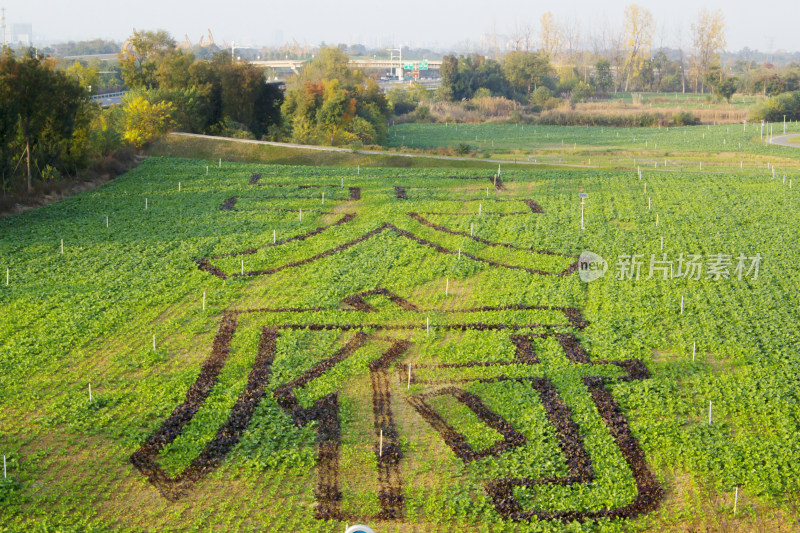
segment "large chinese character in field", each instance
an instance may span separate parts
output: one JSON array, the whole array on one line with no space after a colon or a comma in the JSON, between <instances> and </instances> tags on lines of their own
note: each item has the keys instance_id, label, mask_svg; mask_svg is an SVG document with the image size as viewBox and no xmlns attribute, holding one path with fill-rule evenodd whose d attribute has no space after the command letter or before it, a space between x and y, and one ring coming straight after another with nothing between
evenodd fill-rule
<instances>
[{"instance_id":1,"label":"large chinese character in field","mask_svg":"<svg viewBox=\"0 0 800 533\"><path fill-rule=\"evenodd\" d=\"M491 475L484 475L483 490L496 511L505 519L576 520L633 516L654 509L663 495L624 416L608 388L609 383L648 379L648 369L637 359L611 361L590 358L577 339L586 324L578 309L565 306L485 303L469 308L426 308L392 288L374 286L345 297L334 306L294 308L273 307L232 310L224 313L210 354L184 400L131 457L133 463L168 499L178 499L221 463L246 430L260 402L269 393L297 426L313 425L316 434L315 515L321 519L402 519L406 516L408 456L396 410L406 407L435 433L453 456L466 465L494 459ZM430 236L436 232L471 240L489 248L532 252L477 236L472 229L453 229L429 220L449 205L423 195L408 210L409 188L397 186L381 223L359 226L358 209L352 205L361 199L362 190L350 188L333 223L287 239L274 238L261 249L322 239L332 228L352 226L354 231L331 237L331 246L311 249L306 258L253 269L232 269L232 260L256 254L259 248L199 260L200 268L219 277L267 276L290 269L319 264L385 233L429 249L430 254L479 263L486 269L513 269L530 276L573 276L575 261L568 258L563 269L544 270L522 264L505 264L496 256L448 248ZM226 421L191 464L178 474L170 475L159 464L159 453L180 435L210 395L228 359L232 340L242 326L259 328L257 352L245 386ZM347 504L341 485L342 455L344 444L340 396L358 371L369 376L370 392L359 400L372 407L359 412L370 412L375 484L374 502L364 510ZM272 369L281 341L298 330L334 334L340 339L339 347L281 383L271 383ZM627 468L632 479L631 497L624 504L601 507L577 503L570 506L537 506L536 491L547 487L591 491L608 486L608 469ZM435 334L443 338L468 333L472 341L463 346L477 352L482 335L493 340L486 346L508 346L510 353L476 353L459 362L431 360L414 363L408 358L417 343ZM504 468L503 461L525 447L545 446L548 437L557 447L564 467L554 475L525 475L532 469ZM540 443L533 441L533 433L512 423L508 411L492 407L493 386L519 391L517 410L540 409L548 426ZM595 426L591 436L615 447L612 460L591 449L574 409L603 423L603 436ZM534 201L508 200L508 206L486 201L506 217L543 211ZM244 202L233 198L223 207L233 209ZM463 421L452 413L461 413L472 425L461 427ZM431 233L420 236L420 226Z\"/></svg>"}]
</instances>

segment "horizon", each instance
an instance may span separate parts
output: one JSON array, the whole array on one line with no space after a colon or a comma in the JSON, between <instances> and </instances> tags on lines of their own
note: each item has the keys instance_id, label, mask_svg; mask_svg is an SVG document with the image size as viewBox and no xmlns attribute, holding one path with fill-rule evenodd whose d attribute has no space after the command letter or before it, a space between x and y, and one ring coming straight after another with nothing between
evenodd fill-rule
<instances>
[{"instance_id":1,"label":"horizon","mask_svg":"<svg viewBox=\"0 0 800 533\"><path fill-rule=\"evenodd\" d=\"M509 37L528 25L538 35L540 17L549 8L519 10L520 0L506 0L495 10L491 21L473 14L478 2L463 2L456 8L448 4L432 6L415 1L410 2L387 24L387 18L365 2L346 0L335 5L319 3L314 20L307 20L308 5L282 5L269 9L262 5L253 5L245 18L229 9L219 14L207 0L193 3L191 10L182 2L165 5L146 0L136 8L124 8L104 16L105 5L89 0L77 0L69 4L46 5L42 2L24 2L20 0L5 0L0 7L4 8L9 37L14 24L32 24L34 47L71 41L102 39L123 42L135 29L144 30L166 29L179 43L187 35L193 44L211 30L217 43L239 43L242 48L276 47L294 41L313 47L321 45L360 44L372 49L397 45L412 48L426 48L439 51L487 49L488 39ZM678 0L667 4L649 1L638 3L653 13L655 25L651 48L691 49L691 26L701 9L722 9L726 23L727 45L724 52L736 53L746 49L764 54L800 52L800 35L792 27L792 17L774 17L776 12L792 13L794 6L788 2L769 2L757 9L751 4L739 6L735 3L724 6ZM621 30L623 9L632 2L609 2L600 8L586 0L570 0L550 9L559 23L578 30L580 34L580 49L591 48L591 37L604 31L617 33ZM327 21L340 19L347 12L360 13L345 23L332 26ZM379 32L385 26L389 31Z\"/></svg>"}]
</instances>

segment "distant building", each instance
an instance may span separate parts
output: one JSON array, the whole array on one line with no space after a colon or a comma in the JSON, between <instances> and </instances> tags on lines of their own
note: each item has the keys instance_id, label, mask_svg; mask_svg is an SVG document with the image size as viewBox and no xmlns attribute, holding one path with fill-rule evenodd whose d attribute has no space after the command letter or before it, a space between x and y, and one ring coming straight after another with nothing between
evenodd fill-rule
<instances>
[{"instance_id":1,"label":"distant building","mask_svg":"<svg viewBox=\"0 0 800 533\"><path fill-rule=\"evenodd\" d=\"M11 43L16 45L31 46L33 41L32 24L11 24Z\"/></svg>"}]
</instances>

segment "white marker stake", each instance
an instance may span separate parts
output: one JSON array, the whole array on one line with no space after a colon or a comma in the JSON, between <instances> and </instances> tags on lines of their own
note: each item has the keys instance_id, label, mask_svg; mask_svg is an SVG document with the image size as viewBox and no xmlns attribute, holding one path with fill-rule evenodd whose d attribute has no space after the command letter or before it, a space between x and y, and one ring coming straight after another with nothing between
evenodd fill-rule
<instances>
[{"instance_id":1,"label":"white marker stake","mask_svg":"<svg viewBox=\"0 0 800 533\"><path fill-rule=\"evenodd\" d=\"M325 195L323 190L322 195L322 205L324 205Z\"/></svg>"},{"instance_id":2,"label":"white marker stake","mask_svg":"<svg viewBox=\"0 0 800 533\"><path fill-rule=\"evenodd\" d=\"M657 213L656 218L655 224L657 228L659 224L659 216Z\"/></svg>"},{"instance_id":3,"label":"white marker stake","mask_svg":"<svg viewBox=\"0 0 800 533\"><path fill-rule=\"evenodd\" d=\"M88 387L89 399L91 403L92 401L92 396L91 383L89 383Z\"/></svg>"},{"instance_id":4,"label":"white marker stake","mask_svg":"<svg viewBox=\"0 0 800 533\"><path fill-rule=\"evenodd\" d=\"M712 401L709 401L709 425L713 424L712 423Z\"/></svg>"},{"instance_id":5,"label":"white marker stake","mask_svg":"<svg viewBox=\"0 0 800 533\"><path fill-rule=\"evenodd\" d=\"M60 241L60 254L64 255L63 254L63 237Z\"/></svg>"},{"instance_id":6,"label":"white marker stake","mask_svg":"<svg viewBox=\"0 0 800 533\"><path fill-rule=\"evenodd\" d=\"M447 278L446 281L446 297L449 293L449 278Z\"/></svg>"},{"instance_id":7,"label":"white marker stake","mask_svg":"<svg viewBox=\"0 0 800 533\"><path fill-rule=\"evenodd\" d=\"M7 456L3 455L3 467L4 479L7 478L6 463L6 457Z\"/></svg>"},{"instance_id":8,"label":"white marker stake","mask_svg":"<svg viewBox=\"0 0 800 533\"><path fill-rule=\"evenodd\" d=\"M482 211L482 204L479 203L479 215L481 215Z\"/></svg>"},{"instance_id":9,"label":"white marker stake","mask_svg":"<svg viewBox=\"0 0 800 533\"><path fill-rule=\"evenodd\" d=\"M202 303L202 310L204 311L206 307L206 293L204 290L203 294Z\"/></svg>"},{"instance_id":10,"label":"white marker stake","mask_svg":"<svg viewBox=\"0 0 800 533\"><path fill-rule=\"evenodd\" d=\"M651 210L651 199L652 198L648 197L648 210Z\"/></svg>"},{"instance_id":11,"label":"white marker stake","mask_svg":"<svg viewBox=\"0 0 800 533\"><path fill-rule=\"evenodd\" d=\"M145 209L148 209L148 198L146 198L145 201Z\"/></svg>"},{"instance_id":12,"label":"white marker stake","mask_svg":"<svg viewBox=\"0 0 800 533\"><path fill-rule=\"evenodd\" d=\"M219 160L219 168L221 168L221 157Z\"/></svg>"},{"instance_id":13,"label":"white marker stake","mask_svg":"<svg viewBox=\"0 0 800 533\"><path fill-rule=\"evenodd\" d=\"M357 168L357 175L360 176L360 165L358 165Z\"/></svg>"},{"instance_id":14,"label":"white marker stake","mask_svg":"<svg viewBox=\"0 0 800 533\"><path fill-rule=\"evenodd\" d=\"M106 226L108 229L109 225L109 218L110 217L106 216Z\"/></svg>"},{"instance_id":15,"label":"white marker stake","mask_svg":"<svg viewBox=\"0 0 800 533\"><path fill-rule=\"evenodd\" d=\"M736 515L738 502L739 487L737 485L735 493L735 498L734 505L733 514Z\"/></svg>"},{"instance_id":16,"label":"white marker stake","mask_svg":"<svg viewBox=\"0 0 800 533\"><path fill-rule=\"evenodd\" d=\"M299 212L299 220L302 221L302 210L300 207Z\"/></svg>"},{"instance_id":17,"label":"white marker stake","mask_svg":"<svg viewBox=\"0 0 800 533\"><path fill-rule=\"evenodd\" d=\"M343 176L341 179L341 188L343 188Z\"/></svg>"},{"instance_id":18,"label":"white marker stake","mask_svg":"<svg viewBox=\"0 0 800 533\"><path fill-rule=\"evenodd\" d=\"M692 360L693 364L695 362L696 352L696 341L693 341L693 351Z\"/></svg>"},{"instance_id":19,"label":"white marker stake","mask_svg":"<svg viewBox=\"0 0 800 533\"><path fill-rule=\"evenodd\" d=\"M487 186L486 191L486 195L488 198L489 194L489 190Z\"/></svg>"},{"instance_id":20,"label":"white marker stake","mask_svg":"<svg viewBox=\"0 0 800 533\"><path fill-rule=\"evenodd\" d=\"M156 348L156 337L154 333L152 337L152 343L153 349L155 352Z\"/></svg>"},{"instance_id":21,"label":"white marker stake","mask_svg":"<svg viewBox=\"0 0 800 533\"><path fill-rule=\"evenodd\" d=\"M273 230L273 244L277 243L276 242L276 230Z\"/></svg>"},{"instance_id":22,"label":"white marker stake","mask_svg":"<svg viewBox=\"0 0 800 533\"><path fill-rule=\"evenodd\" d=\"M684 310L684 297L682 294L681 299L681 309L680 314L683 314Z\"/></svg>"},{"instance_id":23,"label":"white marker stake","mask_svg":"<svg viewBox=\"0 0 800 533\"><path fill-rule=\"evenodd\" d=\"M474 223L471 223L470 232L470 236L473 236L473 233Z\"/></svg>"},{"instance_id":24,"label":"white marker stake","mask_svg":"<svg viewBox=\"0 0 800 533\"><path fill-rule=\"evenodd\" d=\"M241 274L243 277L244 273L244 261L242 258L241 265Z\"/></svg>"},{"instance_id":25,"label":"white marker stake","mask_svg":"<svg viewBox=\"0 0 800 533\"><path fill-rule=\"evenodd\" d=\"M429 333L429 317L426 317L426 333Z\"/></svg>"},{"instance_id":26,"label":"white marker stake","mask_svg":"<svg viewBox=\"0 0 800 533\"><path fill-rule=\"evenodd\" d=\"M6 283L7 287L9 285L10 275L10 270L11 269L7 268Z\"/></svg>"},{"instance_id":27,"label":"white marker stake","mask_svg":"<svg viewBox=\"0 0 800 533\"><path fill-rule=\"evenodd\" d=\"M410 389L411 375L411 363L409 363L408 370L408 378L407 389Z\"/></svg>"},{"instance_id":28,"label":"white marker stake","mask_svg":"<svg viewBox=\"0 0 800 533\"><path fill-rule=\"evenodd\" d=\"M458 252L458 260L460 260L461 255L461 251L459 247Z\"/></svg>"},{"instance_id":29,"label":"white marker stake","mask_svg":"<svg viewBox=\"0 0 800 533\"><path fill-rule=\"evenodd\" d=\"M180 193L181 189L181 183L179 180L179 186L178 188Z\"/></svg>"},{"instance_id":30,"label":"white marker stake","mask_svg":"<svg viewBox=\"0 0 800 533\"><path fill-rule=\"evenodd\" d=\"M645 181L644 186L644 192L646 195L647 191L647 185Z\"/></svg>"},{"instance_id":31,"label":"white marker stake","mask_svg":"<svg viewBox=\"0 0 800 533\"><path fill-rule=\"evenodd\" d=\"M209 173L209 167L207 164L206 169L206 175L210 174Z\"/></svg>"},{"instance_id":32,"label":"white marker stake","mask_svg":"<svg viewBox=\"0 0 800 533\"><path fill-rule=\"evenodd\" d=\"M380 436L379 453L379 457L383 458L382 457L382 453L383 437L383 431L381 428L380 432Z\"/></svg>"},{"instance_id":33,"label":"white marker stake","mask_svg":"<svg viewBox=\"0 0 800 533\"><path fill-rule=\"evenodd\" d=\"M664 243L664 241L663 236L660 237L661 245L660 249L663 251Z\"/></svg>"}]
</instances>

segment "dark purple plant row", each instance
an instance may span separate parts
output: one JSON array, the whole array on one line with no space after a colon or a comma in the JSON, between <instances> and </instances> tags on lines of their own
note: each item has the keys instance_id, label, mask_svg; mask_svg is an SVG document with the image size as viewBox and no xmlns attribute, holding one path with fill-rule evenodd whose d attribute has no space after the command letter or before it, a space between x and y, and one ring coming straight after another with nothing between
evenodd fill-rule
<instances>
[{"instance_id":1,"label":"dark purple plant row","mask_svg":"<svg viewBox=\"0 0 800 533\"><path fill-rule=\"evenodd\" d=\"M406 398L409 403L440 435L444 441L453 451L455 455L467 463L489 456L495 456L514 448L523 445L526 441L524 435L514 430L512 426L500 416L487 408L476 395L455 387L447 387L435 391ZM429 398L442 395L450 395L467 407L481 420L489 427L493 429L503 436L502 440L490 447L480 450L473 449L462 434L449 425L426 401Z\"/></svg>"},{"instance_id":2,"label":"dark purple plant row","mask_svg":"<svg viewBox=\"0 0 800 533\"><path fill-rule=\"evenodd\" d=\"M512 490L516 487L529 487L546 483L572 484L590 482L594 475L590 460L581 439L579 431L570 418L558 413L560 408L548 410L548 419L560 434L559 439L567 461L570 473L565 479L540 479L514 478L493 480L487 486L487 490L497 510L504 518L516 521L537 520L583 521L591 519L620 519L631 518L656 510L665 494L648 466L644 454L632 433L624 416L600 377L590 376L583 379L603 421L608 428L623 456L631 469L637 487L637 496L631 504L615 508L592 511L564 510L559 511L523 510ZM553 386L549 385L539 389L544 404L552 401L556 392L543 392Z\"/></svg>"},{"instance_id":3,"label":"dark purple plant row","mask_svg":"<svg viewBox=\"0 0 800 533\"><path fill-rule=\"evenodd\" d=\"M419 214L427 215L444 216L468 216L476 214L472 212L467 213L463 212L449 212L427 211L420 211ZM506 213L496 212L483 211L483 215L490 215L500 217L500 218L509 216L522 215L526 215L530 213L524 211L510 212Z\"/></svg>"},{"instance_id":4,"label":"dark purple plant row","mask_svg":"<svg viewBox=\"0 0 800 533\"><path fill-rule=\"evenodd\" d=\"M211 355L205 362L198 377L187 392L185 400L130 458L133 465L168 499L174 501L181 497L187 490L211 471L218 467L243 434L264 394L268 383L278 335L276 330L263 328L256 359L244 390L239 396L226 422L220 427L212 440L208 442L199 455L178 475L171 477L157 462L159 452L180 435L185 427L201 407L216 383L229 354L231 339L237 327L236 315L225 314L215 340Z\"/></svg>"},{"instance_id":5,"label":"dark purple plant row","mask_svg":"<svg viewBox=\"0 0 800 533\"><path fill-rule=\"evenodd\" d=\"M378 478L380 486L378 497L381 510L377 518L385 520L402 518L405 504L400 463L403 456L399 436L392 412L390 385L387 369L407 352L411 342L402 340L395 341L389 349L369 365L372 390L373 417L376 443L375 450L378 467Z\"/></svg>"},{"instance_id":6,"label":"dark purple plant row","mask_svg":"<svg viewBox=\"0 0 800 533\"><path fill-rule=\"evenodd\" d=\"M502 181L500 176L494 176L489 179L492 180L496 190L501 191L505 190L505 187Z\"/></svg>"},{"instance_id":7,"label":"dark purple plant row","mask_svg":"<svg viewBox=\"0 0 800 533\"><path fill-rule=\"evenodd\" d=\"M347 213L337 221L331 224L319 227L306 233L267 244L257 248L253 248L238 252L213 256L196 260L199 269L226 280L228 276L217 267L209 262L212 260L217 259L234 257L242 255L250 255L254 254L259 250L284 244L291 242L304 240L321 233L331 228L348 223L357 216L353 213Z\"/></svg>"},{"instance_id":8,"label":"dark purple plant row","mask_svg":"<svg viewBox=\"0 0 800 533\"><path fill-rule=\"evenodd\" d=\"M431 222L416 212L408 212L407 215L417 221L424 225L441 232L464 237L470 238L478 242L491 246L501 247L523 251L529 251L537 254L558 256L568 258L574 258L574 255L560 253L544 250L533 250L528 248L524 248L508 243L502 243L488 240L480 237L469 235L470 233L453 230L442 225Z\"/></svg>"},{"instance_id":9,"label":"dark purple plant row","mask_svg":"<svg viewBox=\"0 0 800 533\"><path fill-rule=\"evenodd\" d=\"M528 200L523 200L523 201L530 209L532 213L537 214L544 214L545 212L543 208L537 203L533 200L527 199Z\"/></svg>"},{"instance_id":10,"label":"dark purple plant row","mask_svg":"<svg viewBox=\"0 0 800 533\"><path fill-rule=\"evenodd\" d=\"M342 302L350 306L359 311L368 312L375 312L379 311L365 301L363 297L374 295L382 295L386 297L391 301L403 309L409 311L418 311L417 307L406 299L395 294L384 288L378 288L345 297Z\"/></svg>"},{"instance_id":11,"label":"dark purple plant row","mask_svg":"<svg viewBox=\"0 0 800 533\"><path fill-rule=\"evenodd\" d=\"M233 211L235 210L235 206L237 202L238 196L234 196L224 201L220 206L220 210L225 211Z\"/></svg>"}]
</instances>

